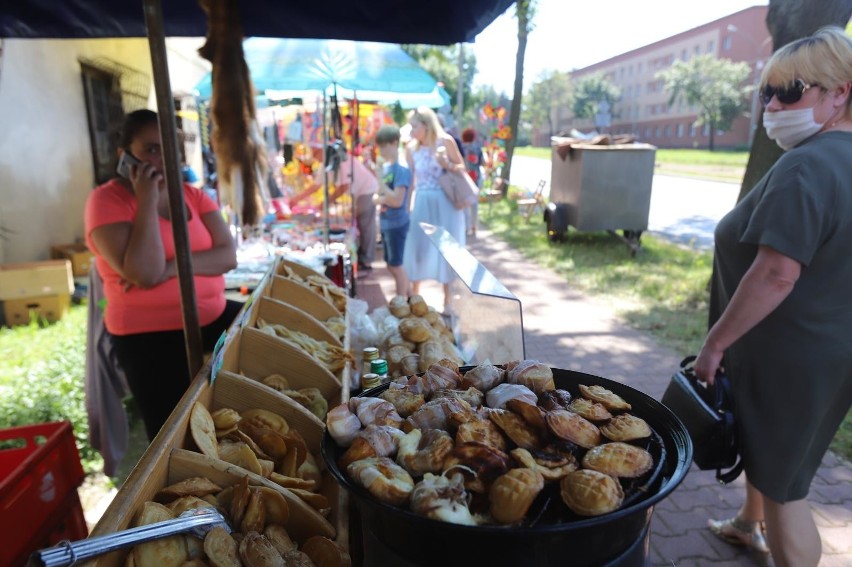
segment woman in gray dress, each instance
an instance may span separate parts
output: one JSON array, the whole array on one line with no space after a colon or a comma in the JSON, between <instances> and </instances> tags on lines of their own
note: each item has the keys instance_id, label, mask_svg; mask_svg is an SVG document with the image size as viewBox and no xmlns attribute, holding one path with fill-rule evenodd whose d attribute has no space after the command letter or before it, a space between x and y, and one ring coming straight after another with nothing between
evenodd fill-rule
<instances>
[{"instance_id":1,"label":"woman in gray dress","mask_svg":"<svg viewBox=\"0 0 852 567\"><path fill-rule=\"evenodd\" d=\"M821 543L806 497L813 477L833 437L852 404L852 296L849 291L852 267L852 40L840 28L830 27L781 48L770 60L762 74L760 95L765 106L764 123L768 136L788 151L716 228L715 272L711 302L711 327L694 367L699 377L711 384L722 360L733 385L747 481L746 500L736 518L708 522L712 532L726 541L771 553L777 566L815 566L820 561ZM760 526L765 519L766 541Z\"/></svg>"}]
</instances>

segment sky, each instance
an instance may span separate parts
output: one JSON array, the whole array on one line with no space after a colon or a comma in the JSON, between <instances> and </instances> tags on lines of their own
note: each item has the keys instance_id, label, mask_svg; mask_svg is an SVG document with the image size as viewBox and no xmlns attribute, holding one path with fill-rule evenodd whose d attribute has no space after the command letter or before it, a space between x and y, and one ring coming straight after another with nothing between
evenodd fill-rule
<instances>
[{"instance_id":1,"label":"sky","mask_svg":"<svg viewBox=\"0 0 852 567\"><path fill-rule=\"evenodd\" d=\"M586 66L622 53L654 42L752 6L769 4L766 0L537 0L538 9L534 20L535 28L529 35L525 58L524 91L546 70L568 71ZM474 86L491 85L499 92L512 93L514 81L514 65L517 48L517 25L513 6L476 37L475 43L466 45L476 53L478 72L474 79Z\"/></svg>"}]
</instances>

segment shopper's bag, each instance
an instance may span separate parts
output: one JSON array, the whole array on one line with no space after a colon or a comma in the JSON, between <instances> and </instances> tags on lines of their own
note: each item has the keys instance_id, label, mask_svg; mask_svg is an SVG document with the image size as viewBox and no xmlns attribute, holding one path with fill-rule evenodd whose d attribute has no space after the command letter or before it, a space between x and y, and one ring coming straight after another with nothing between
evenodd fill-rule
<instances>
[{"instance_id":1,"label":"shopper's bag","mask_svg":"<svg viewBox=\"0 0 852 567\"><path fill-rule=\"evenodd\" d=\"M476 203L478 196L478 189L470 177L466 172L450 171L445 170L439 177L439 183L444 193L456 209L462 210Z\"/></svg>"},{"instance_id":2,"label":"shopper's bag","mask_svg":"<svg viewBox=\"0 0 852 567\"><path fill-rule=\"evenodd\" d=\"M729 378L722 372L717 373L713 387L697 379L692 366L696 356L689 356L681 362L679 371L674 374L661 400L684 424L692 440L694 448L693 460L700 470L716 470L717 480L722 484L730 483L739 476L743 468L742 460L739 456L739 444L736 430L734 404Z\"/></svg>"}]
</instances>

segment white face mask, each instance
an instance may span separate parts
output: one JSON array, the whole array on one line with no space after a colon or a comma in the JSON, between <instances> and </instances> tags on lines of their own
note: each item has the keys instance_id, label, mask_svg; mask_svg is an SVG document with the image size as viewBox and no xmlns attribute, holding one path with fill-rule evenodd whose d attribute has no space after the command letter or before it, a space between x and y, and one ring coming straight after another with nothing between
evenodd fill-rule
<instances>
[{"instance_id":1,"label":"white face mask","mask_svg":"<svg viewBox=\"0 0 852 567\"><path fill-rule=\"evenodd\" d=\"M795 110L783 110L772 112L765 112L763 118L765 130L769 138L775 141L783 150L788 150L794 147L806 139L820 131L824 125L815 121L813 107Z\"/></svg>"}]
</instances>

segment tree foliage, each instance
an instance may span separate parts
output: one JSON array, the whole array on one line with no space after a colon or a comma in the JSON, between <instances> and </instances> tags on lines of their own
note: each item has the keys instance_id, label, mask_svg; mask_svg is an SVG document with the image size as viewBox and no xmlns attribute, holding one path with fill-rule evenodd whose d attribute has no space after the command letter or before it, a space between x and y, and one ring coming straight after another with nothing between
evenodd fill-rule
<instances>
[{"instance_id":1,"label":"tree foliage","mask_svg":"<svg viewBox=\"0 0 852 567\"><path fill-rule=\"evenodd\" d=\"M522 113L522 120L530 123L534 129L546 129L550 137L554 135L560 108L570 108L572 100L570 77L567 73L558 71L545 71L538 80L529 89Z\"/></svg>"},{"instance_id":2,"label":"tree foliage","mask_svg":"<svg viewBox=\"0 0 852 567\"><path fill-rule=\"evenodd\" d=\"M415 44L408 44L400 46L407 53L436 80L442 83L450 97L452 107L456 104L460 73L458 61L459 51L459 44L448 46L427 45ZM476 72L476 58L472 49L464 49L464 56L462 84L468 86L472 84ZM471 108L472 102L467 95L464 100L464 109Z\"/></svg>"},{"instance_id":3,"label":"tree foliage","mask_svg":"<svg viewBox=\"0 0 852 567\"><path fill-rule=\"evenodd\" d=\"M751 88L746 82L751 69L747 63L720 59L711 54L694 57L686 61L678 60L668 69L657 74L665 83L665 88L670 94L670 104L680 99L691 105L699 106L697 125L705 125L710 129L709 150L714 150L714 136L716 131L729 129L734 119L741 115L747 108L747 95Z\"/></svg>"},{"instance_id":4,"label":"tree foliage","mask_svg":"<svg viewBox=\"0 0 852 567\"><path fill-rule=\"evenodd\" d=\"M614 104L621 96L621 90L601 72L579 78L573 85L573 93L572 112L576 118L593 118L597 112L599 103L605 100L612 108Z\"/></svg>"}]
</instances>

